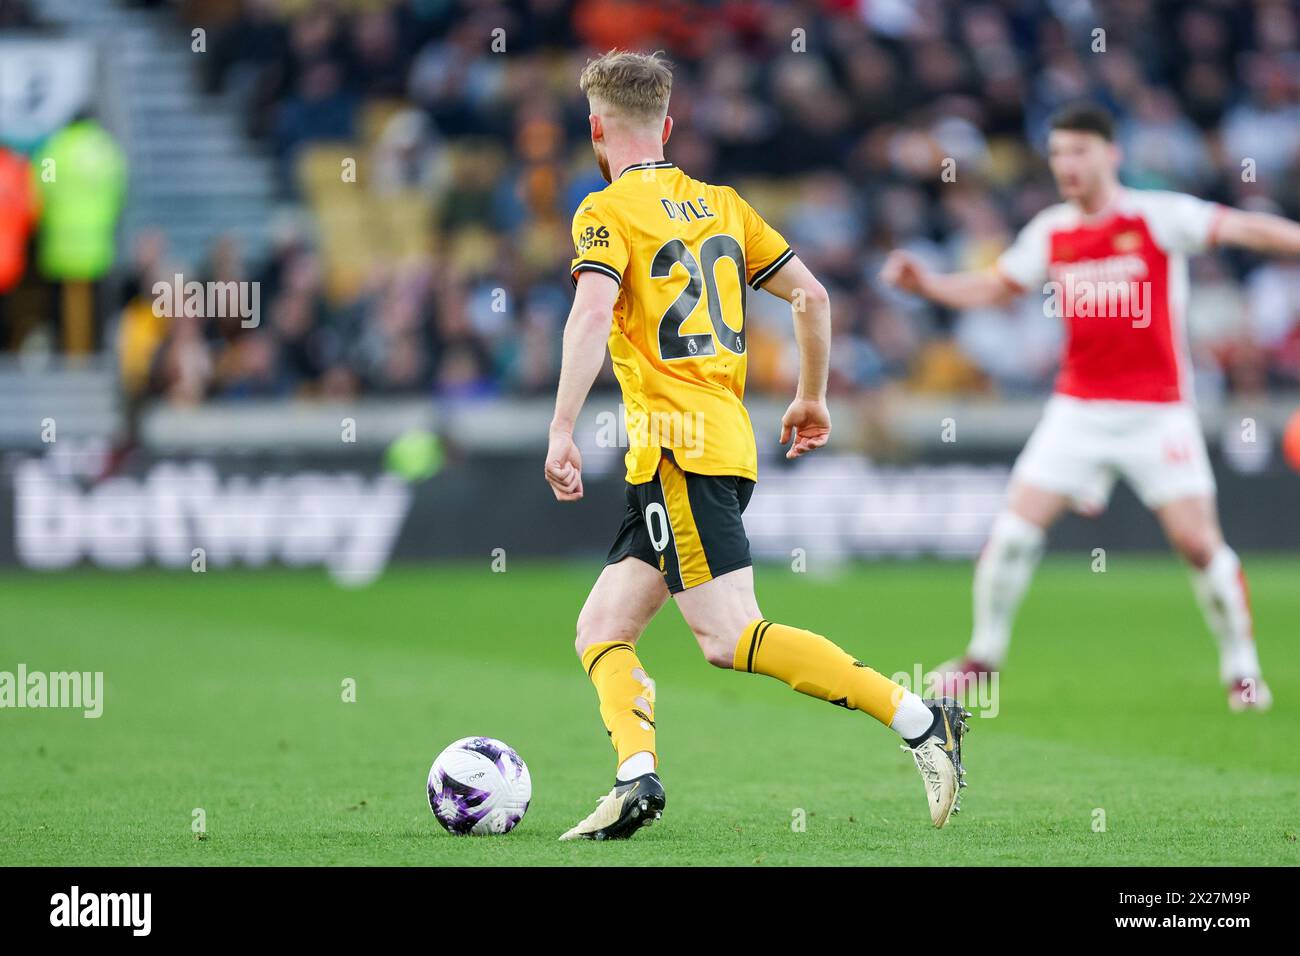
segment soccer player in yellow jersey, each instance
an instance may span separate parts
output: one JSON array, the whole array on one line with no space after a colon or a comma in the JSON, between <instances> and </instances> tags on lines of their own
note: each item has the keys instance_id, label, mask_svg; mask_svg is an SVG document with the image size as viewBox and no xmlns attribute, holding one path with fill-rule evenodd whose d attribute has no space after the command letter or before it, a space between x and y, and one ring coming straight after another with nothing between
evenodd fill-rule
<instances>
[{"instance_id":1,"label":"soccer player in yellow jersey","mask_svg":"<svg viewBox=\"0 0 1300 956\"><path fill-rule=\"evenodd\" d=\"M764 619L756 601L749 548L741 517L758 479L753 429L742 401L746 370L745 286L761 289L791 302L800 360L799 391L781 421L781 440L792 459L827 444L831 426L825 399L830 343L830 308L826 292L781 237L732 188L697 182L663 158L673 121L667 114L672 72L659 56L613 51L587 64L579 84L589 100L591 141L607 187L584 198L573 219L575 299L564 332L562 368L544 470L557 499L572 502L583 497L581 458L572 438L576 420L608 349L622 390L628 429L627 510L606 564L578 617L576 651L598 694L601 715L618 757L615 786L591 814L560 838L625 838L662 814L666 795L657 774L654 683L637 656L636 642L671 594L708 661L718 667L773 676L805 694L873 716L903 737L924 779L933 826L942 827L957 806L962 774L961 741L968 715L950 698L923 701L818 634Z\"/></svg>"}]
</instances>

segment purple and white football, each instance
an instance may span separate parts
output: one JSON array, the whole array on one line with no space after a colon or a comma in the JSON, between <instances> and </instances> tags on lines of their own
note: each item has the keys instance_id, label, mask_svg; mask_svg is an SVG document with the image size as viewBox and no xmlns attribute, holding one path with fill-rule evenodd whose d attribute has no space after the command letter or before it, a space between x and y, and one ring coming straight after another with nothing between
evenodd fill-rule
<instances>
[{"instance_id":1,"label":"purple and white football","mask_svg":"<svg viewBox=\"0 0 1300 956\"><path fill-rule=\"evenodd\" d=\"M427 788L430 808L443 827L454 835L486 835L508 833L523 819L531 798L531 779L525 763L511 747L499 740L487 737L466 737L451 744L436 758L429 772Z\"/></svg>"}]
</instances>

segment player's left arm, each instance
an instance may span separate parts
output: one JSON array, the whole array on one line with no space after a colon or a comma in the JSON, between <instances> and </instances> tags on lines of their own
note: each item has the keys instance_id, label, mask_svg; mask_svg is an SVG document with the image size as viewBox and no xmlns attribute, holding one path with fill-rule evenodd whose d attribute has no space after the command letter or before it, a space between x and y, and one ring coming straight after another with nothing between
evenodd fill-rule
<instances>
[{"instance_id":1,"label":"player's left arm","mask_svg":"<svg viewBox=\"0 0 1300 956\"><path fill-rule=\"evenodd\" d=\"M1247 211L1222 206L1213 229L1213 239L1217 244L1244 248L1264 254L1288 256L1300 256L1300 223L1270 213Z\"/></svg>"},{"instance_id":2,"label":"player's left arm","mask_svg":"<svg viewBox=\"0 0 1300 956\"><path fill-rule=\"evenodd\" d=\"M558 501L572 501L582 498L581 457L573 439L574 427L589 392L601 368L611 327L613 310L621 286L614 279L600 272L587 270L578 273L575 298L564 329L561 368L554 415L550 426L545 476Z\"/></svg>"},{"instance_id":3,"label":"player's left arm","mask_svg":"<svg viewBox=\"0 0 1300 956\"><path fill-rule=\"evenodd\" d=\"M797 394L783 417L780 442L784 444L794 438L786 457L792 459L825 445L829 438L831 424L826 398L830 356L831 324L829 294L797 256L793 256L762 284L764 290L790 302L800 360L800 370Z\"/></svg>"}]
</instances>

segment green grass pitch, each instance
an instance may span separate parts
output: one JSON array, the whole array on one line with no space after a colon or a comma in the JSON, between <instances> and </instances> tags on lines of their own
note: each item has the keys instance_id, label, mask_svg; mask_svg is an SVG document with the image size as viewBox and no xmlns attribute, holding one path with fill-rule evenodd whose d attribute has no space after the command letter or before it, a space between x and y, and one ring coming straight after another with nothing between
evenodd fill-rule
<instances>
[{"instance_id":1,"label":"green grass pitch","mask_svg":"<svg viewBox=\"0 0 1300 956\"><path fill-rule=\"evenodd\" d=\"M614 760L590 686L572 652L572 624L599 564L511 564L505 574L481 564L396 567L366 590L338 590L317 572L0 574L0 669L104 671L107 701L100 720L67 710L0 709L0 864L415 864L702 865L1295 864L1300 862L1300 655L1293 640L1300 613L1300 560L1247 555L1263 661L1277 702L1271 713L1231 715L1216 681L1216 654L1194 604L1187 576L1171 557L1112 555L1106 574L1090 572L1091 556L1055 556L1044 564L1021 614L995 717L976 718L966 744L970 784L961 813L942 832L930 828L920 780L896 738L869 718L799 696L772 679L717 671L704 662L674 608L667 606L642 640L642 659L658 685L659 746L668 805L661 824L621 844L561 844L555 839L610 787ZM775 565L758 568L759 597L767 617L821 631L886 674L940 661L962 648L969 620L968 563L857 564L836 577L811 577ZM446 743L470 733L501 737L519 750L533 773L534 801L520 828L503 838L454 838L442 832L428 810L423 784L431 760ZM196 807L206 814L206 837L191 832ZM344 679L356 679L357 702L342 701Z\"/></svg>"}]
</instances>

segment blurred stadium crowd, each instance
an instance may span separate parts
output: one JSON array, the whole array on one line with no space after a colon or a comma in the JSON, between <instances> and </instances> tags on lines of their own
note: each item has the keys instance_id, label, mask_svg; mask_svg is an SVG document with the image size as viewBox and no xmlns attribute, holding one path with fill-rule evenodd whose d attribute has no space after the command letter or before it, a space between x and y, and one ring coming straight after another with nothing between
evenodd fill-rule
<instances>
[{"instance_id":1,"label":"blurred stadium crowd","mask_svg":"<svg viewBox=\"0 0 1300 956\"><path fill-rule=\"evenodd\" d=\"M837 336L832 388L839 393L895 389L932 393L1037 394L1050 388L1061 331L1033 296L1008 309L947 312L882 290L875 277L885 252L906 245L946 270L988 265L1031 215L1056 199L1041 153L1046 116L1064 102L1090 97L1116 111L1128 185L1183 190L1224 202L1300 217L1300 9L1289 0L852 0L686 3L643 0L185 0L178 15L212 37L202 65L209 90L233 92L246 107L247 132L277 156L283 191L305 214L277 225L271 254L248 263L228 237L216 241L198 279L261 281L262 325L252 332L232 323L162 320L150 313L149 286L177 270L158 235L125 254L119 343L128 388L180 402L247 396L398 394L452 398L547 394L557 377L562 328L570 299L571 214L585 193L603 187L588 144L587 108L575 81L588 56L610 48L663 49L675 65L669 158L695 177L736 185L831 289ZM1190 323L1199 390L1243 394L1300 386L1300 265L1215 253L1194 261ZM788 392L796 377L787 306L766 295L750 294L750 390Z\"/></svg>"}]
</instances>

